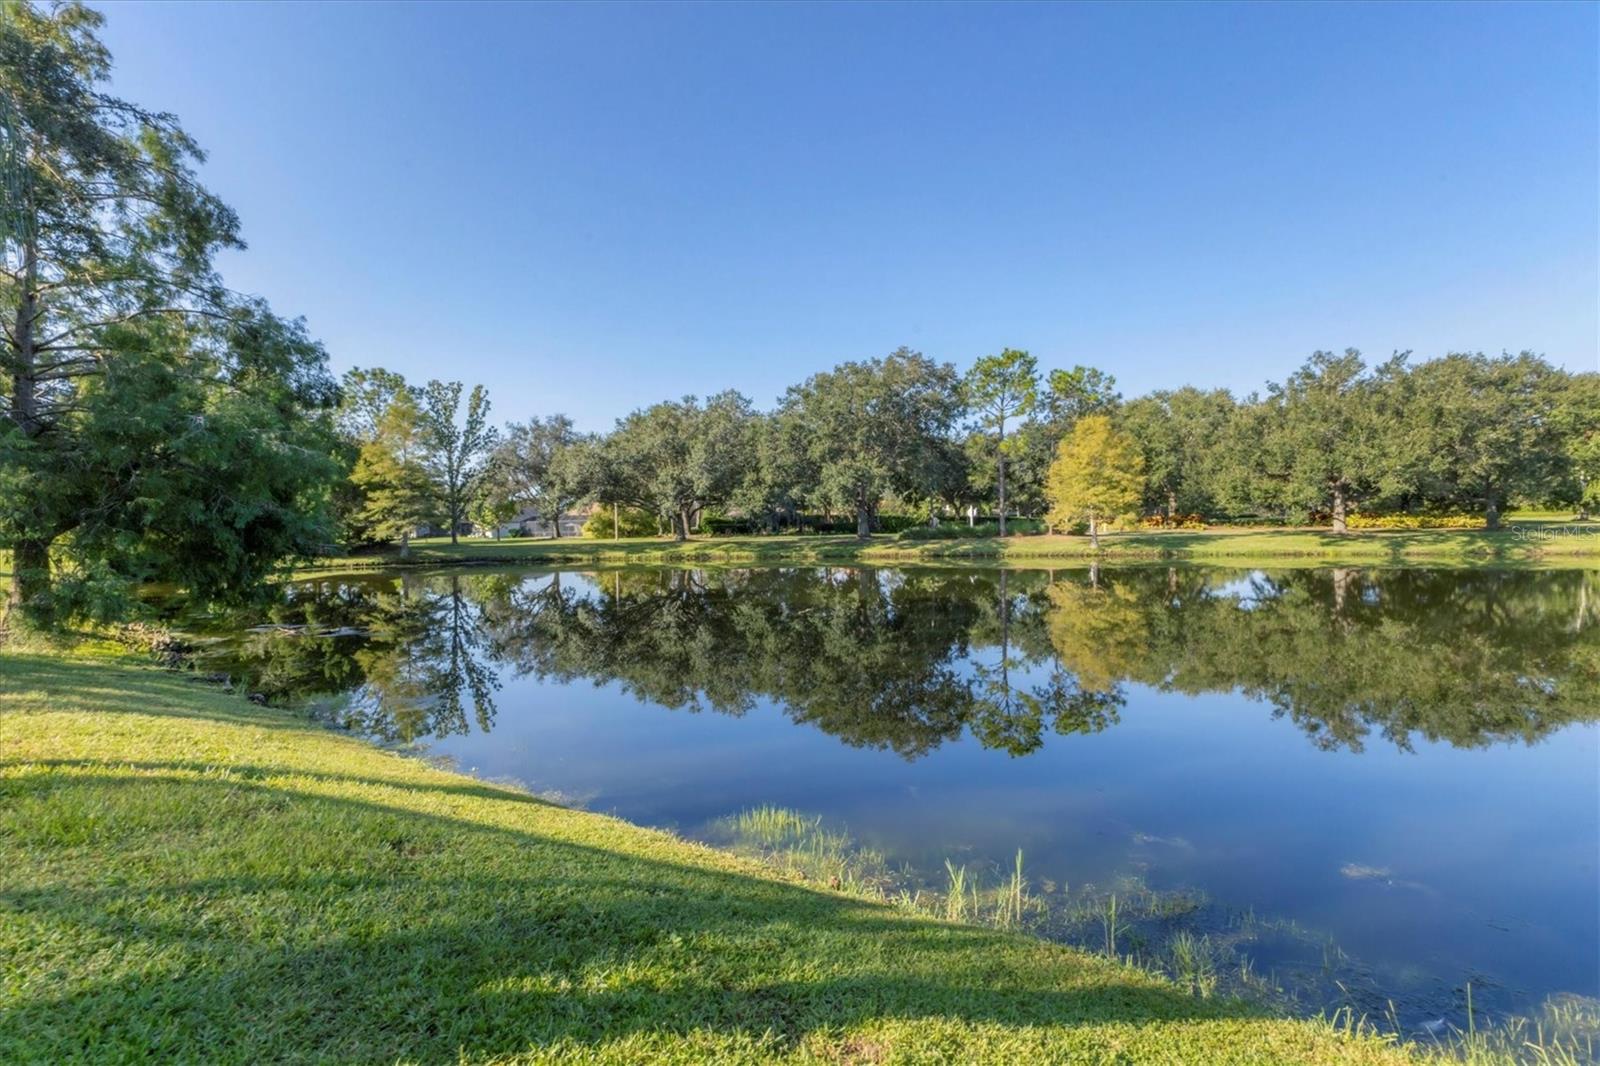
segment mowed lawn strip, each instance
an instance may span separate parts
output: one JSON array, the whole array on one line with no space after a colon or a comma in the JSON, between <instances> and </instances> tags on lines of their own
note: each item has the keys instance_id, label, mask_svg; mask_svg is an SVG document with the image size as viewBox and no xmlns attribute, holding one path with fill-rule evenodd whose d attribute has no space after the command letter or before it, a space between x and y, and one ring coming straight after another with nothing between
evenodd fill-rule
<instances>
[{"instance_id":1,"label":"mowed lawn strip","mask_svg":"<svg viewBox=\"0 0 1600 1066\"><path fill-rule=\"evenodd\" d=\"M404 560L393 552L327 558L303 569L318 571L401 565L499 564L734 563L778 564L851 563L891 565L916 562L972 560L995 564L1035 565L1046 562L1208 562L1235 565L1280 565L1573 566L1600 565L1600 523L1562 521L1519 522L1495 532L1476 530L1366 531L1337 535L1322 529L1227 529L1110 534L1102 537L1102 550L1095 551L1087 537L1046 535L916 540L880 535L864 541L850 535L797 535L627 539L465 538L453 546L446 537L416 540Z\"/></svg>"}]
</instances>

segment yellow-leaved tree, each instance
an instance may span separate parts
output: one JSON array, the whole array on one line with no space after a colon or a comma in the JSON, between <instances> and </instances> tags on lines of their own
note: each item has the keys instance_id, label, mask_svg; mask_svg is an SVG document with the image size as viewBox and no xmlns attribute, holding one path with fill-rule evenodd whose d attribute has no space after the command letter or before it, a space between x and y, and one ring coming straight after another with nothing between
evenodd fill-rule
<instances>
[{"instance_id":1,"label":"yellow-leaved tree","mask_svg":"<svg viewBox=\"0 0 1600 1066\"><path fill-rule=\"evenodd\" d=\"M1086 521L1093 546L1099 549L1099 530L1105 521L1134 513L1141 502L1144 485L1144 462L1134 437L1114 427L1109 416L1093 415L1080 418L1070 433L1061 441L1047 476L1046 491L1051 507L1047 520L1052 529L1067 528L1079 521Z\"/></svg>"}]
</instances>

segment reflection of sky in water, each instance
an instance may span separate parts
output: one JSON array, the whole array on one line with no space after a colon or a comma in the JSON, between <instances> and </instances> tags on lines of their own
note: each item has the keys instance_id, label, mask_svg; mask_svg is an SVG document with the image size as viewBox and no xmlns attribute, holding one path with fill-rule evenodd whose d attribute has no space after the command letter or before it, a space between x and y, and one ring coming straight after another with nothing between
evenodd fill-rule
<instances>
[{"instance_id":1,"label":"reflection of sky in water","mask_svg":"<svg viewBox=\"0 0 1600 1066\"><path fill-rule=\"evenodd\" d=\"M1568 642L1583 626L1587 587L1573 614L1572 575L1503 575L1505 584L1477 587L1449 575L1386 577L1382 588L1353 571L1278 577L1262 572L1116 575L1094 578L1129 599L1045 596L1060 578L1011 574L1008 587L1017 604L1009 630L996 625L997 575L977 570L955 575L908 617L924 633L959 614L958 644L945 649L957 678L990 692L1006 645L1012 691L1037 690L1053 677L1051 648L1068 639L1114 674L1138 666L1144 645L1123 646L1129 627L1154 643L1182 604L1220 603L1222 613L1198 616L1249 647L1228 649L1197 672L1196 695L1120 680L1121 706L1104 732L1056 734L1047 717L1040 748L1019 757L963 734L909 760L890 750L852 746L753 689L754 678L716 676L749 699L742 715L674 709L639 700L606 672L640 664L625 657L604 669L579 667L568 684L527 677L500 661L494 726L430 742L467 770L640 822L702 834L716 818L765 804L812 812L898 863L936 872L947 858L979 868L1008 866L1019 847L1034 883L1111 886L1131 874L1156 889L1199 889L1220 906L1293 921L1374 967L1383 989L1430 1010L1471 979L1479 1003L1525 1009L1553 991L1600 995L1600 867L1600 728L1568 724L1532 744L1498 739L1494 699L1465 718L1489 730L1483 742L1460 747L1410 734L1411 751L1383 736L1380 715L1358 751L1318 747L1329 736L1214 681L1234 667L1230 658L1299 625L1302 636L1237 669L1265 671L1257 682L1284 698L1343 699L1341 684L1369 684L1363 664L1320 656L1385 647L1391 633L1405 633L1404 653L1427 657L1445 641L1488 641L1495 663L1470 684L1517 684L1491 693L1579 691L1600 658L1563 658L1562 646L1523 648L1552 633ZM777 632L852 610L863 590L891 597L922 576L816 567L764 589L784 599ZM658 592L651 575L608 575L512 575L505 586L526 592L560 586L574 603ZM709 641L745 639L719 627L732 611L773 607L742 593L716 600L716 577L689 584L690 634ZM1379 642L1338 644L1327 613L1335 598L1367 617L1340 616L1337 632L1371 626ZM757 639L730 661L755 669L791 666ZM617 634L572 623L536 637L603 643ZM1466 609L1485 608L1476 630L1454 626L1450 596L1466 587ZM444 614L423 625L435 656L451 645ZM502 626L541 608L536 598L500 603ZM402 600L420 603L431 590L478 586L413 580ZM874 680L848 640L836 670ZM422 636L411 636L405 663L410 669L428 658ZM929 654L929 646L889 645L890 660ZM1171 669L1198 669L1179 640ZM1406 660L1376 690L1407 684ZM1281 647L1307 655L1305 665L1274 660ZM1424 685L1397 697L1402 704L1436 695ZM1056 632L1055 622L1087 622L1089 627ZM1273 966L1272 950L1262 947L1255 961ZM479 618L480 603L455 618Z\"/></svg>"},{"instance_id":2,"label":"reflection of sky in water","mask_svg":"<svg viewBox=\"0 0 1600 1066\"><path fill-rule=\"evenodd\" d=\"M660 709L606 687L546 685L525 679L507 682L495 731L450 738L432 746L487 776L515 778L535 789L553 789L596 810L693 833L718 816L766 803L821 813L896 860L935 870L945 858L1002 865L1021 847L1030 876L1079 884L1139 871L1156 888L1200 887L1214 899L1331 933L1347 953L1378 963L1418 966L1449 984L1475 974L1480 993L1491 980L1535 998L1550 991L1598 992L1596 974L1600 768L1600 733L1594 725L1572 726L1541 743L1465 750L1423 743L1412 754L1374 743L1363 753L1319 751L1290 722L1274 720L1260 704L1229 695L1188 697L1134 688L1117 727L1092 736L1051 737L1041 750L1017 759L963 738L911 763L890 752L848 747L815 729L797 725L765 701L743 717ZM1388 877L1351 877L1349 866L1388 871Z\"/></svg>"},{"instance_id":3,"label":"reflection of sky in water","mask_svg":"<svg viewBox=\"0 0 1600 1066\"><path fill-rule=\"evenodd\" d=\"M1224 598L1234 598L1238 607L1247 610L1253 609L1260 604L1261 585L1266 575L1261 571L1251 571L1221 583L1214 588L1215 594Z\"/></svg>"}]
</instances>

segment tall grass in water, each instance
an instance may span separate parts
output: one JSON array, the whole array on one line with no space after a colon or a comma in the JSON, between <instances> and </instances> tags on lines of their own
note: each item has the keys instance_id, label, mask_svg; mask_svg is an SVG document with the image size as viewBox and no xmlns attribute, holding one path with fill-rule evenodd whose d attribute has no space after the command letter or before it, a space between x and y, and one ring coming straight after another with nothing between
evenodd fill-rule
<instances>
[{"instance_id":1,"label":"tall grass in water","mask_svg":"<svg viewBox=\"0 0 1600 1066\"><path fill-rule=\"evenodd\" d=\"M752 853L794 877L824 881L832 887L846 889L886 900L892 879L880 852L859 845L845 832L826 829L819 815L809 815L787 808L762 805L715 822L712 835L738 851Z\"/></svg>"},{"instance_id":2,"label":"tall grass in water","mask_svg":"<svg viewBox=\"0 0 1600 1066\"><path fill-rule=\"evenodd\" d=\"M950 883L944 895L944 917L951 922L966 922L966 866L958 866L950 860L944 860L944 869L950 877ZM978 893L978 885L974 881L973 888L974 904Z\"/></svg>"},{"instance_id":3,"label":"tall grass in water","mask_svg":"<svg viewBox=\"0 0 1600 1066\"><path fill-rule=\"evenodd\" d=\"M1118 957L1117 948L1117 936L1125 927L1120 924L1118 916L1118 902L1116 893L1112 893L1104 904L1102 912L1102 920L1105 939L1105 953L1112 958Z\"/></svg>"},{"instance_id":4,"label":"tall grass in water","mask_svg":"<svg viewBox=\"0 0 1600 1066\"><path fill-rule=\"evenodd\" d=\"M1167 977L1197 997L1244 996L1278 1013L1303 1016L1313 1012L1317 999L1305 1000L1294 976L1257 973L1242 946L1268 936L1302 945L1306 972L1319 976L1323 986L1341 989L1353 963L1337 944L1289 920L1263 918L1252 911L1234 914L1218 925L1213 904L1194 892L1157 892L1136 881L1123 880L1102 889L1080 884L1074 891L1045 882L1040 897L1029 893L1020 849L1009 868L971 867L946 858L943 878L933 880L908 869L891 869L882 853L858 846L845 832L828 829L820 817L770 805L749 810L714 823L712 833L793 876L810 879L920 915L973 924L1025 930L1105 954ZM1600 1002L1574 997L1549 1002L1536 1016L1484 1023L1471 990L1464 1028L1433 1036L1407 1035L1397 1017L1375 1023L1345 1007L1325 1019L1333 1027L1410 1047L1423 1062L1472 1066L1600 1066Z\"/></svg>"},{"instance_id":5,"label":"tall grass in water","mask_svg":"<svg viewBox=\"0 0 1600 1066\"><path fill-rule=\"evenodd\" d=\"M733 815L731 820L733 828L743 837L751 841L769 846L776 846L801 840L821 829L821 817L805 815L792 809L767 805L755 808Z\"/></svg>"},{"instance_id":6,"label":"tall grass in water","mask_svg":"<svg viewBox=\"0 0 1600 1066\"><path fill-rule=\"evenodd\" d=\"M1209 998L1217 989L1218 977L1209 937L1196 937L1186 930L1174 935L1168 943L1168 951L1172 966L1172 977L1180 985L1201 998Z\"/></svg>"},{"instance_id":7,"label":"tall grass in water","mask_svg":"<svg viewBox=\"0 0 1600 1066\"><path fill-rule=\"evenodd\" d=\"M1015 856L1015 862L1010 880L1002 896L997 923L1006 928L1015 928L1021 926L1026 902L1026 885L1023 870L1023 851L1018 849Z\"/></svg>"},{"instance_id":8,"label":"tall grass in water","mask_svg":"<svg viewBox=\"0 0 1600 1066\"><path fill-rule=\"evenodd\" d=\"M1511 1017L1497 1024L1479 1024L1473 1005L1471 983L1466 986L1467 1008L1467 1028L1438 1040L1435 1049L1441 1058L1461 1062L1469 1066L1504 1066L1510 1062L1524 1066L1593 1066L1600 1061L1600 1001L1576 997L1555 997L1547 1001L1534 1017Z\"/></svg>"}]
</instances>

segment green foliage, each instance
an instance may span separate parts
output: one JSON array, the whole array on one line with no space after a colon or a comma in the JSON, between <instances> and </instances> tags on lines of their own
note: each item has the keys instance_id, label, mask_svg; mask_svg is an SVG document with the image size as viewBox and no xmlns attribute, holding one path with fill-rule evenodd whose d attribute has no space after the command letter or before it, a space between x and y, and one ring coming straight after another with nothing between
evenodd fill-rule
<instances>
[{"instance_id":1,"label":"green foliage","mask_svg":"<svg viewBox=\"0 0 1600 1066\"><path fill-rule=\"evenodd\" d=\"M497 432L487 421L490 404L483 386L475 386L470 393L463 416L461 412L462 383L433 380L421 391L419 411L423 445L421 460L436 494L435 506L449 530L452 542L457 540L459 527L466 521L483 474L486 458L498 439Z\"/></svg>"},{"instance_id":2,"label":"green foliage","mask_svg":"<svg viewBox=\"0 0 1600 1066\"><path fill-rule=\"evenodd\" d=\"M570 419L560 414L507 425L502 437L489 454L477 493L487 504L492 514L504 522L525 508L533 510L549 523L555 536L559 536L559 516L572 508L583 495L580 484L580 467L565 454L581 441Z\"/></svg>"},{"instance_id":3,"label":"green foliage","mask_svg":"<svg viewBox=\"0 0 1600 1066\"><path fill-rule=\"evenodd\" d=\"M1105 521L1133 515L1139 504L1144 490L1143 458L1133 437L1115 428L1107 415L1092 415L1079 420L1070 434L1060 443L1056 461L1050 469L1047 489L1052 507L1047 522L1056 529L1081 519L1087 522L1091 538L1098 544L1098 531Z\"/></svg>"},{"instance_id":4,"label":"green foliage","mask_svg":"<svg viewBox=\"0 0 1600 1066\"><path fill-rule=\"evenodd\" d=\"M955 370L903 347L884 359L844 363L788 390L777 418L776 436L795 451L793 471L809 489L790 493L809 503L855 513L857 535L869 536L882 498L891 491L912 500L929 498L945 488L949 458L941 445L960 412Z\"/></svg>"},{"instance_id":5,"label":"green foliage","mask_svg":"<svg viewBox=\"0 0 1600 1066\"><path fill-rule=\"evenodd\" d=\"M783 531L805 534L829 534L856 533L857 521L853 516L826 516L797 513L785 516L787 525L776 530L763 516L707 516L702 519L700 530L712 536L737 536L771 534ZM926 519L918 515L878 514L872 518L872 533L895 534L926 525Z\"/></svg>"},{"instance_id":6,"label":"green foliage","mask_svg":"<svg viewBox=\"0 0 1600 1066\"><path fill-rule=\"evenodd\" d=\"M1563 440L1566 478L1571 482L1569 495L1583 509L1600 510L1600 372L1572 375L1560 397L1555 417L1556 427Z\"/></svg>"},{"instance_id":7,"label":"green foliage","mask_svg":"<svg viewBox=\"0 0 1600 1066\"><path fill-rule=\"evenodd\" d=\"M1148 512L1163 512L1169 519L1181 513L1217 514L1220 499L1219 472L1225 461L1220 453L1229 424L1236 414L1236 402L1226 390L1202 391L1189 386L1173 391L1158 391L1121 406L1116 422L1138 441L1145 465L1147 482L1142 506Z\"/></svg>"},{"instance_id":8,"label":"green foliage","mask_svg":"<svg viewBox=\"0 0 1600 1066\"><path fill-rule=\"evenodd\" d=\"M5 111L6 218L0 276L0 394L8 415L0 435L0 541L15 554L7 612L22 609L45 621L55 607L100 614L128 601L115 587L148 580L173 581L206 598L249 597L282 561L314 552L329 538L324 514L335 465L329 411L335 399L323 352L299 323L278 319L265 305L227 293L212 265L217 250L241 246L235 214L199 184L193 168L203 155L171 116L145 110L104 93L111 58L96 37L101 16L75 3L44 7L8 2L0 13L0 108ZM55 588L52 567L59 567L71 588Z\"/></svg>"},{"instance_id":9,"label":"green foliage","mask_svg":"<svg viewBox=\"0 0 1600 1066\"><path fill-rule=\"evenodd\" d=\"M661 534L662 523L658 516L647 510L631 507L618 507L614 523L612 507L605 506L590 515L582 527L582 532L585 537L593 539L610 540L616 535L626 538L655 537Z\"/></svg>"},{"instance_id":10,"label":"green foliage","mask_svg":"<svg viewBox=\"0 0 1600 1066\"><path fill-rule=\"evenodd\" d=\"M1080 418L1092 415L1114 415L1121 403L1121 395L1116 391L1116 378L1096 368L1077 365L1068 370L1051 370L1046 378L1047 389L1042 401L1044 419L1062 434L1071 429Z\"/></svg>"},{"instance_id":11,"label":"green foliage","mask_svg":"<svg viewBox=\"0 0 1600 1066\"><path fill-rule=\"evenodd\" d=\"M731 390L707 398L703 404L692 396L638 410L618 422L612 433L573 452L564 468L577 494L607 504L614 503L644 509L666 521L679 539L686 539L701 510L726 504L754 467L755 418L747 398Z\"/></svg>"},{"instance_id":12,"label":"green foliage","mask_svg":"<svg viewBox=\"0 0 1600 1066\"><path fill-rule=\"evenodd\" d=\"M1408 440L1425 498L1447 506L1482 508L1491 529L1499 524L1501 508L1513 497L1543 498L1559 485L1566 453L1558 411L1562 393L1560 376L1542 359L1526 352L1516 356L1491 357L1455 353L1418 366L1410 377L1414 396L1408 408Z\"/></svg>"},{"instance_id":13,"label":"green foliage","mask_svg":"<svg viewBox=\"0 0 1600 1066\"><path fill-rule=\"evenodd\" d=\"M424 458L429 444L416 391L404 387L395 393L373 427L371 439L362 444L350 479L363 502L356 518L364 538L384 542L399 542L403 554L416 531L440 519L437 492Z\"/></svg>"},{"instance_id":14,"label":"green foliage","mask_svg":"<svg viewBox=\"0 0 1600 1066\"><path fill-rule=\"evenodd\" d=\"M1398 456L1394 441L1397 422L1397 383L1404 380L1404 356L1398 356L1370 373L1358 352L1350 348L1342 355L1318 351L1282 385L1270 385L1267 400L1252 409L1228 443L1232 461L1248 480L1242 494L1255 504L1299 513L1331 510L1335 532L1344 532L1347 512L1353 502L1376 493L1393 475Z\"/></svg>"},{"instance_id":15,"label":"green foliage","mask_svg":"<svg viewBox=\"0 0 1600 1066\"><path fill-rule=\"evenodd\" d=\"M966 376L963 387L967 406L981 432L993 435L999 524L1002 536L1005 532L1007 506L1006 493L1006 468L1009 460L1020 450L1014 440L1008 443L1006 431L1008 420L1025 418L1034 408L1038 398L1038 378L1037 361L1025 351L1006 348L1000 354L977 358Z\"/></svg>"},{"instance_id":16,"label":"green foliage","mask_svg":"<svg viewBox=\"0 0 1600 1066\"><path fill-rule=\"evenodd\" d=\"M999 535L998 523L991 522L979 523L969 526L963 519L946 519L935 528L923 523L905 529L898 534L898 539L905 541L967 540L995 537ZM1010 534L1037 534L1047 532L1047 527L1043 521L1035 519L1013 519L1006 525Z\"/></svg>"}]
</instances>

